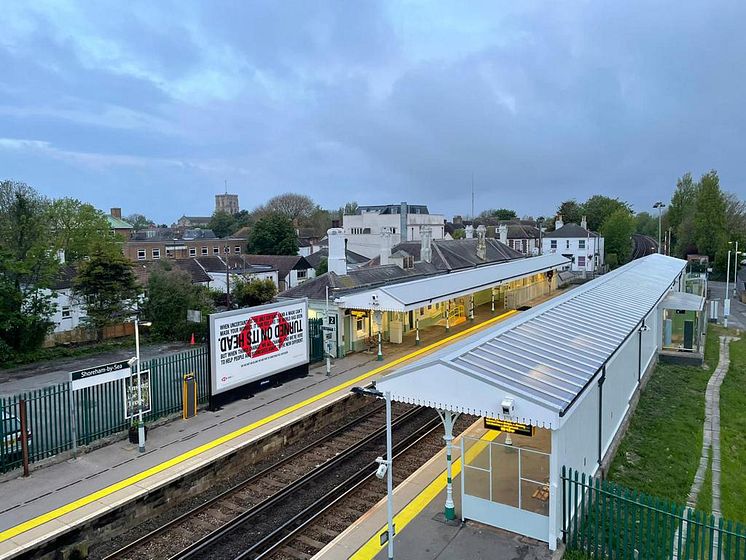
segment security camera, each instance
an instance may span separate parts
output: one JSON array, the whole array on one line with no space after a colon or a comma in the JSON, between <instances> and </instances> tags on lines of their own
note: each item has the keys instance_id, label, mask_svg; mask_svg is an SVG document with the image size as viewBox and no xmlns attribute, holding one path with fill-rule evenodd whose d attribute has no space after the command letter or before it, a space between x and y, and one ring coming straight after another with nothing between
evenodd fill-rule
<instances>
[{"instance_id":1,"label":"security camera","mask_svg":"<svg viewBox=\"0 0 746 560\"><path fill-rule=\"evenodd\" d=\"M386 461L381 457L377 457L376 462L380 464L377 469L375 474L378 479L383 479L386 475L388 470L388 466Z\"/></svg>"},{"instance_id":2,"label":"security camera","mask_svg":"<svg viewBox=\"0 0 746 560\"><path fill-rule=\"evenodd\" d=\"M503 415L510 416L514 415L514 400L511 398L506 398L502 401L501 406Z\"/></svg>"},{"instance_id":3,"label":"security camera","mask_svg":"<svg viewBox=\"0 0 746 560\"><path fill-rule=\"evenodd\" d=\"M127 362L128 365L131 369L137 362L137 358L135 357L131 357Z\"/></svg>"}]
</instances>

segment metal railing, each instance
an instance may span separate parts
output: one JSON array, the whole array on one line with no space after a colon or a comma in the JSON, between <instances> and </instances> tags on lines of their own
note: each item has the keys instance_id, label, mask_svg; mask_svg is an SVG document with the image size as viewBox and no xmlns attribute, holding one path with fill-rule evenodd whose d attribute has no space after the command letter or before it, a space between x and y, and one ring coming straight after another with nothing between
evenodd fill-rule
<instances>
[{"instance_id":1,"label":"metal railing","mask_svg":"<svg viewBox=\"0 0 746 560\"><path fill-rule=\"evenodd\" d=\"M652 496L563 467L561 476L563 488L563 539L568 549L581 552L592 558L656 560L660 559L689 560L746 560L746 529L744 525L689 508L670 501Z\"/></svg>"}]
</instances>

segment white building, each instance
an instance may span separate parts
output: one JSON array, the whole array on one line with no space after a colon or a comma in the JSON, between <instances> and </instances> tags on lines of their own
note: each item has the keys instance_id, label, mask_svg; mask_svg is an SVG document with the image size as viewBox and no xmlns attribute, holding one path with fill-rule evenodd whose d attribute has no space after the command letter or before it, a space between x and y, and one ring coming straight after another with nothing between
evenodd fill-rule
<instances>
[{"instance_id":1,"label":"white building","mask_svg":"<svg viewBox=\"0 0 746 560\"><path fill-rule=\"evenodd\" d=\"M391 241L392 247L403 241L420 241L420 228L427 226L431 227L432 239L445 239L445 216L440 214L430 214L426 205L410 205L404 202L399 205L367 206L359 206L355 215L343 215L343 228L347 243L347 249L371 258L380 255L381 234L386 227L391 234Z\"/></svg>"},{"instance_id":2,"label":"white building","mask_svg":"<svg viewBox=\"0 0 746 560\"><path fill-rule=\"evenodd\" d=\"M560 214L555 223L555 230L544 234L542 240L542 254L560 254L572 260L571 271L589 274L601 272L605 263L605 253L604 238L597 233L588 230L585 216L579 225L572 223L564 224Z\"/></svg>"}]
</instances>

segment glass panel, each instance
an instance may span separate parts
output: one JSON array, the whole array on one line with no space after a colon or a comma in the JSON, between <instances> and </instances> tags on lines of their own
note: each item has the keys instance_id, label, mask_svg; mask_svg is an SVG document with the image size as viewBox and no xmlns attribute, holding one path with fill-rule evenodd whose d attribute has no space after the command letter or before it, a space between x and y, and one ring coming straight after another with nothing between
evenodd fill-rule
<instances>
[{"instance_id":1,"label":"glass panel","mask_svg":"<svg viewBox=\"0 0 746 560\"><path fill-rule=\"evenodd\" d=\"M549 456L538 453L532 452L526 449L521 449L521 477L525 479L529 479L536 482L548 484L549 480Z\"/></svg>"},{"instance_id":2,"label":"glass panel","mask_svg":"<svg viewBox=\"0 0 746 560\"><path fill-rule=\"evenodd\" d=\"M465 446L465 464L483 469L488 470L490 466L489 461L489 443L481 440L467 437L464 442Z\"/></svg>"},{"instance_id":3,"label":"glass panel","mask_svg":"<svg viewBox=\"0 0 746 560\"><path fill-rule=\"evenodd\" d=\"M521 483L521 495L522 507L521 509L535 513L548 516L549 510L549 488L548 484L539 484L522 480Z\"/></svg>"},{"instance_id":4,"label":"glass panel","mask_svg":"<svg viewBox=\"0 0 746 560\"><path fill-rule=\"evenodd\" d=\"M518 507L518 449L510 446L506 446L498 444L491 444L492 464L492 480L493 488L492 501L514 507Z\"/></svg>"},{"instance_id":5,"label":"glass panel","mask_svg":"<svg viewBox=\"0 0 746 560\"><path fill-rule=\"evenodd\" d=\"M465 494L487 500L490 500L489 476L489 472L471 468L467 466L464 470L464 490Z\"/></svg>"}]
</instances>

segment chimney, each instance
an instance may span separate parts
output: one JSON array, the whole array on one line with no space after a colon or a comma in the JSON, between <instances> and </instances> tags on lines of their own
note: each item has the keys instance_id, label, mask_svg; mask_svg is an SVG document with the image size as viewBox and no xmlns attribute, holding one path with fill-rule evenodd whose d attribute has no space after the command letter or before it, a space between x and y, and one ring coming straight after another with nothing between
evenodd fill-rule
<instances>
[{"instance_id":1,"label":"chimney","mask_svg":"<svg viewBox=\"0 0 746 560\"><path fill-rule=\"evenodd\" d=\"M386 265L391 264L390 258L391 256L391 230L387 227L383 227L381 230L380 259L380 265Z\"/></svg>"},{"instance_id":2,"label":"chimney","mask_svg":"<svg viewBox=\"0 0 746 560\"><path fill-rule=\"evenodd\" d=\"M561 213L560 215L559 213L555 221L555 230L562 228L564 224Z\"/></svg>"},{"instance_id":3,"label":"chimney","mask_svg":"<svg viewBox=\"0 0 746 560\"><path fill-rule=\"evenodd\" d=\"M329 272L333 272L338 275L343 276L347 275L347 268L345 246L344 230L340 228L331 228L327 230L328 242L328 251L327 268Z\"/></svg>"},{"instance_id":4,"label":"chimney","mask_svg":"<svg viewBox=\"0 0 746 560\"><path fill-rule=\"evenodd\" d=\"M110 215L115 218L120 219L122 218L121 208L111 208L110 211Z\"/></svg>"},{"instance_id":5,"label":"chimney","mask_svg":"<svg viewBox=\"0 0 746 560\"><path fill-rule=\"evenodd\" d=\"M431 263L432 261L432 249L431 245L432 241L432 229L428 226L424 226L420 228L421 245L420 260L424 262Z\"/></svg>"},{"instance_id":6,"label":"chimney","mask_svg":"<svg viewBox=\"0 0 746 560\"><path fill-rule=\"evenodd\" d=\"M401 242L408 241L408 202L401 202L400 211L400 230L401 234L400 238Z\"/></svg>"},{"instance_id":7,"label":"chimney","mask_svg":"<svg viewBox=\"0 0 746 560\"><path fill-rule=\"evenodd\" d=\"M474 229L472 225L467 225L465 228L465 238L468 239L473 239L474 237Z\"/></svg>"},{"instance_id":8,"label":"chimney","mask_svg":"<svg viewBox=\"0 0 746 560\"><path fill-rule=\"evenodd\" d=\"M486 227L483 225L479 225L477 228L477 257L481 260L486 260Z\"/></svg>"},{"instance_id":9,"label":"chimney","mask_svg":"<svg viewBox=\"0 0 746 560\"><path fill-rule=\"evenodd\" d=\"M580 224L583 229L587 229L587 219L585 215L583 215L581 220L581 224Z\"/></svg>"},{"instance_id":10,"label":"chimney","mask_svg":"<svg viewBox=\"0 0 746 560\"><path fill-rule=\"evenodd\" d=\"M499 233L499 240L502 244L507 245L508 241L508 228L507 224L500 224L498 229Z\"/></svg>"}]
</instances>

